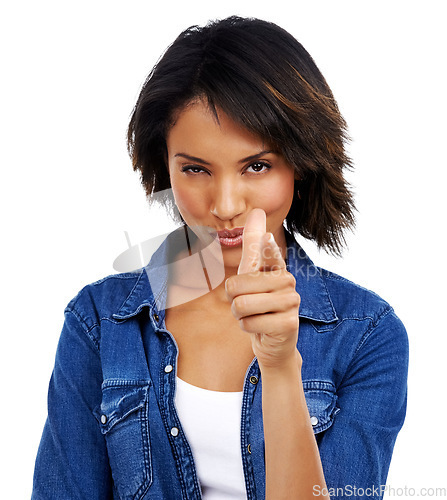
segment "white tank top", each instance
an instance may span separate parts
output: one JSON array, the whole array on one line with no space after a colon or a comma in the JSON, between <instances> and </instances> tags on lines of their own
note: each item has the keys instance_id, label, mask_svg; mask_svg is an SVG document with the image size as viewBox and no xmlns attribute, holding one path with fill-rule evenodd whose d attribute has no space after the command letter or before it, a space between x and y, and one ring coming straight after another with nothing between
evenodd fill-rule
<instances>
[{"instance_id":1,"label":"white tank top","mask_svg":"<svg viewBox=\"0 0 447 500\"><path fill-rule=\"evenodd\" d=\"M242 392L221 392L207 390L190 384L178 378L175 397L175 403L182 427L191 447L202 491L202 497L206 500L222 500L247 499L241 453L240 428L242 401Z\"/></svg>"}]
</instances>

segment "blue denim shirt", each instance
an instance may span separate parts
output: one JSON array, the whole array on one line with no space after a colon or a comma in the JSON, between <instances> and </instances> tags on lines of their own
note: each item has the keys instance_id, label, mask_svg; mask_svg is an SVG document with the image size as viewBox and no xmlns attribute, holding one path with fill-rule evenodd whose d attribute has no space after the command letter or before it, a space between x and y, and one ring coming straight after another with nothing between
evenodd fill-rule
<instances>
[{"instance_id":1,"label":"blue denim shirt","mask_svg":"<svg viewBox=\"0 0 447 500\"><path fill-rule=\"evenodd\" d=\"M155 499L201 499L201 490L190 446L184 434L174 403L178 348L164 321L165 313L151 289L147 271L154 270L161 284L167 278L159 265L165 254L162 246L148 266L135 272L112 275L85 287L67 306L48 395L48 415L36 460L32 499L53 499ZM394 444L405 417L408 346L405 328L388 303L375 294L339 276L315 266L297 243L288 235L287 267L296 279L296 288L301 297L298 348L303 360L302 376L305 395L322 462L327 485L333 498L348 496L352 498L381 498L381 486L385 483ZM255 358L247 369L244 383L241 419L241 449L248 500L265 498L265 473L262 410L262 377ZM315 489L315 499L323 492Z\"/></svg>"}]
</instances>

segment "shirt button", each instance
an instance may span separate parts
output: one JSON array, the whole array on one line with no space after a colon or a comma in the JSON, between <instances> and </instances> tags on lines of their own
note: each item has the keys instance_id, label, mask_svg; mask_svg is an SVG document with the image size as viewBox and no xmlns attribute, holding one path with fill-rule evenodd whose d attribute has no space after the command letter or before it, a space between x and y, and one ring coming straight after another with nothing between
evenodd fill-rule
<instances>
[{"instance_id":1,"label":"shirt button","mask_svg":"<svg viewBox=\"0 0 447 500\"><path fill-rule=\"evenodd\" d=\"M317 417L316 416L312 416L310 419L310 421L312 425L312 426L316 426L317 425L319 421Z\"/></svg>"},{"instance_id":2,"label":"shirt button","mask_svg":"<svg viewBox=\"0 0 447 500\"><path fill-rule=\"evenodd\" d=\"M250 380L250 384L251 382L254 386L255 385L258 383L258 378L255 376L251 376L249 380Z\"/></svg>"},{"instance_id":3,"label":"shirt button","mask_svg":"<svg viewBox=\"0 0 447 500\"><path fill-rule=\"evenodd\" d=\"M154 322L158 322L159 320L159 315L157 314L153 314L153 319L156 321Z\"/></svg>"},{"instance_id":4,"label":"shirt button","mask_svg":"<svg viewBox=\"0 0 447 500\"><path fill-rule=\"evenodd\" d=\"M248 444L247 449L248 453L251 454L251 444Z\"/></svg>"},{"instance_id":5,"label":"shirt button","mask_svg":"<svg viewBox=\"0 0 447 500\"><path fill-rule=\"evenodd\" d=\"M167 374L168 373L172 372L173 368L173 366L169 364L165 366L164 370Z\"/></svg>"},{"instance_id":6,"label":"shirt button","mask_svg":"<svg viewBox=\"0 0 447 500\"><path fill-rule=\"evenodd\" d=\"M106 424L107 422L107 416L103 414L100 419L102 424Z\"/></svg>"},{"instance_id":7,"label":"shirt button","mask_svg":"<svg viewBox=\"0 0 447 500\"><path fill-rule=\"evenodd\" d=\"M170 432L173 437L174 437L178 436L179 432L179 429L176 427L172 427Z\"/></svg>"}]
</instances>

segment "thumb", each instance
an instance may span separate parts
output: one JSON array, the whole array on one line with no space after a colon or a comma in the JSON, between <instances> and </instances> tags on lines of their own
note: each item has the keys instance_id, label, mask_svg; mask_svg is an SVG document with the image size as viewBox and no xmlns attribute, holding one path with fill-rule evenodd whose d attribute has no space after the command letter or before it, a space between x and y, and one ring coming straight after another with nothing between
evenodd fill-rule
<instances>
[{"instance_id":1,"label":"thumb","mask_svg":"<svg viewBox=\"0 0 447 500\"><path fill-rule=\"evenodd\" d=\"M261 263L262 239L266 231L266 213L261 209L256 208L252 210L248 215L244 228L243 234L242 251L242 255L238 270L238 274L253 272L260 269Z\"/></svg>"}]
</instances>

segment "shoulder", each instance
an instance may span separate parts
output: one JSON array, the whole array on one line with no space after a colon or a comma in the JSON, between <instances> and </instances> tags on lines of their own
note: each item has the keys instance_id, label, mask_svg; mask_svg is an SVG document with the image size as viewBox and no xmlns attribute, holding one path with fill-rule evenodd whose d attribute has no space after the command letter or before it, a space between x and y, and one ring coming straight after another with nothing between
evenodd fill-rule
<instances>
[{"instance_id":1,"label":"shoulder","mask_svg":"<svg viewBox=\"0 0 447 500\"><path fill-rule=\"evenodd\" d=\"M65 309L65 313L71 313L77 318L84 330L89 331L99 324L104 319L112 319L114 314L118 312L123 303L131 296L133 292L138 285L144 278L144 268L133 272L116 274L112 274L84 286L68 304Z\"/></svg>"},{"instance_id":2,"label":"shoulder","mask_svg":"<svg viewBox=\"0 0 447 500\"><path fill-rule=\"evenodd\" d=\"M376 293L337 274L322 268L317 268L324 282L337 316L340 319L354 318L359 319L369 319L375 323L383 316L394 310L389 303Z\"/></svg>"},{"instance_id":3,"label":"shoulder","mask_svg":"<svg viewBox=\"0 0 447 500\"><path fill-rule=\"evenodd\" d=\"M370 338L383 341L398 343L402 348L407 349L407 333L405 327L391 305L384 299L376 293L339 275L324 269L318 268L326 287L337 318L332 324L321 325L322 328L328 330L332 329L353 330L358 331L357 347L359 347Z\"/></svg>"}]
</instances>

